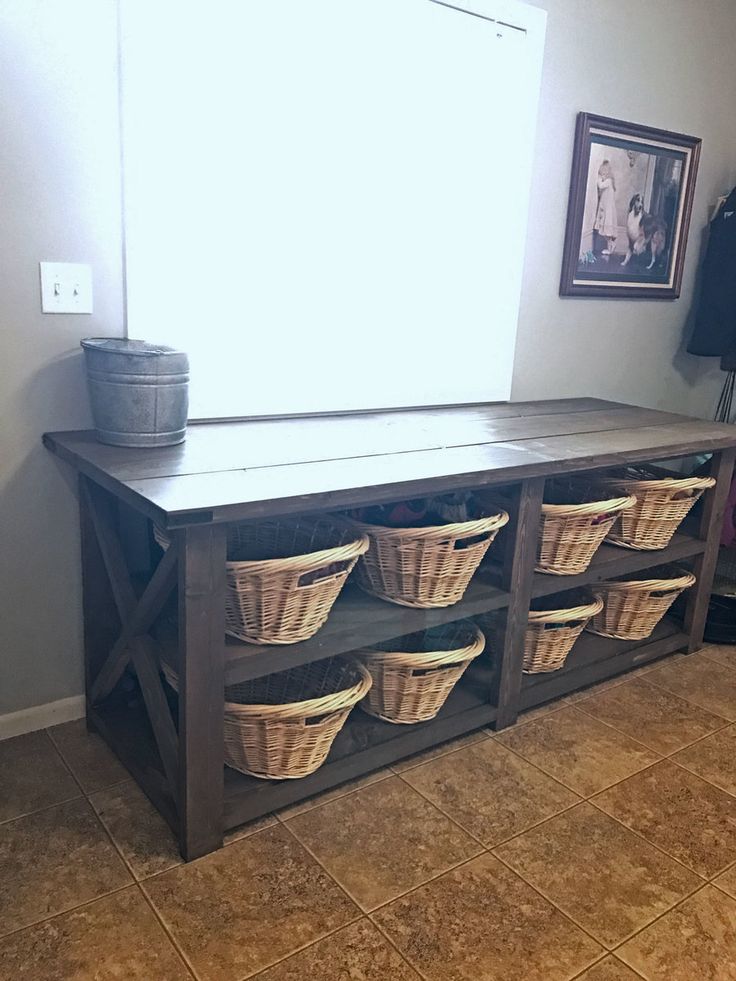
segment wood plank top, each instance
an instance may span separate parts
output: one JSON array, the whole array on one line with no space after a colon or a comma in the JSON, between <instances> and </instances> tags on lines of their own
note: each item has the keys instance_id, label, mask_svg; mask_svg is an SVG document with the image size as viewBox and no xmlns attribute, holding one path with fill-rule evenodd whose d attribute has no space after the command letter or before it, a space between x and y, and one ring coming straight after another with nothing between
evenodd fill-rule
<instances>
[{"instance_id":1,"label":"wood plank top","mask_svg":"<svg viewBox=\"0 0 736 981\"><path fill-rule=\"evenodd\" d=\"M98 443L92 430L44 434L44 445L85 474L169 528L209 520L221 521L348 506L428 492L498 484L528 477L571 472L736 446L736 427L595 399L568 399L542 402L507 403L196 423L190 425L186 441L177 446L155 449L113 447Z\"/></svg>"}]
</instances>

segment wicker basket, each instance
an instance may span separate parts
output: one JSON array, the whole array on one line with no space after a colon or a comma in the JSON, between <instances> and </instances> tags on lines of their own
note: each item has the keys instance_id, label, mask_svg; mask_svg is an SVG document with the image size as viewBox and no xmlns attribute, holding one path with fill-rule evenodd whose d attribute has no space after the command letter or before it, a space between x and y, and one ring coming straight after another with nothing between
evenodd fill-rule
<instances>
[{"instance_id":1,"label":"wicker basket","mask_svg":"<svg viewBox=\"0 0 736 981\"><path fill-rule=\"evenodd\" d=\"M309 639L322 626L359 556L368 549L368 538L345 521L331 516L317 518L284 519L231 525L228 531L226 633L249 643L274 644L290 644ZM154 537L164 548L167 543L166 534L154 526Z\"/></svg>"},{"instance_id":2,"label":"wicker basket","mask_svg":"<svg viewBox=\"0 0 736 981\"><path fill-rule=\"evenodd\" d=\"M537 570L545 573L557 575L572 575L584 572L588 567L593 556L621 513L634 507L637 499L632 495L605 498L607 491L598 485L567 481L563 482L551 482L545 492L538 543Z\"/></svg>"},{"instance_id":3,"label":"wicker basket","mask_svg":"<svg viewBox=\"0 0 736 981\"><path fill-rule=\"evenodd\" d=\"M582 591L547 596L542 600L534 600L529 612L524 644L523 672L529 674L555 671L563 667L570 651L589 620L603 609L603 601L598 597Z\"/></svg>"},{"instance_id":4,"label":"wicker basket","mask_svg":"<svg viewBox=\"0 0 736 981\"><path fill-rule=\"evenodd\" d=\"M485 649L485 637L474 624L464 621L457 621L440 627L436 627L355 652L367 668L373 680L373 685L361 704L361 708L369 714L391 723L412 724L434 718L471 661Z\"/></svg>"},{"instance_id":5,"label":"wicker basket","mask_svg":"<svg viewBox=\"0 0 736 981\"><path fill-rule=\"evenodd\" d=\"M644 467L631 467L603 478L602 484L623 493L634 494L638 500L634 508L621 513L607 536L608 541L624 547L640 550L653 550L665 548L681 523L705 490L712 488L716 481L711 477L690 477L684 478L662 477Z\"/></svg>"},{"instance_id":6,"label":"wicker basket","mask_svg":"<svg viewBox=\"0 0 736 981\"><path fill-rule=\"evenodd\" d=\"M458 602L462 597L470 580L500 528L508 522L508 514L501 511L489 517L437 526L410 528L393 528L353 521L356 531L369 537L371 547L362 557L356 569L356 581L366 592L393 603L416 608L446 607Z\"/></svg>"},{"instance_id":7,"label":"wicker basket","mask_svg":"<svg viewBox=\"0 0 736 981\"><path fill-rule=\"evenodd\" d=\"M590 632L608 637L629 640L639 640L648 638L677 597L696 582L696 578L692 574L674 566L665 566L647 570L639 574L628 574L626 578L604 583L596 584L596 591L600 594L604 604L602 611L593 617L586 628Z\"/></svg>"},{"instance_id":8,"label":"wicker basket","mask_svg":"<svg viewBox=\"0 0 736 981\"><path fill-rule=\"evenodd\" d=\"M233 769L263 779L297 779L313 773L325 760L335 738L343 726L353 706L365 696L372 683L370 673L354 658L334 657L227 687L225 691L225 762ZM177 676L165 664L162 671L173 688L177 688Z\"/></svg>"}]
</instances>

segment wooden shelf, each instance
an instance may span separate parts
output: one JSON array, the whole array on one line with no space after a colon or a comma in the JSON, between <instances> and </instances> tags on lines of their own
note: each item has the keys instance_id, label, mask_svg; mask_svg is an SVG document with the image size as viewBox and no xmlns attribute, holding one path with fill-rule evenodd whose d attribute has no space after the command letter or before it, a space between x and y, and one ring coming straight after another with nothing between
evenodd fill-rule
<instances>
[{"instance_id":1,"label":"wooden shelf","mask_svg":"<svg viewBox=\"0 0 736 981\"><path fill-rule=\"evenodd\" d=\"M635 572L662 564L687 560L703 553L707 543L693 536L679 533L674 536L667 548L655 551L639 551L628 549L605 543L599 548L586 572L573 576L558 576L536 572L533 577L532 592L533 597L541 597L567 589L603 581L631 572Z\"/></svg>"},{"instance_id":2,"label":"wooden shelf","mask_svg":"<svg viewBox=\"0 0 736 981\"><path fill-rule=\"evenodd\" d=\"M336 739L326 763L311 776L295 780L272 781L249 777L225 766L225 830L229 829L428 748L494 722L497 710L489 702L491 667L483 657L483 664L471 666L434 720L414 725L395 725L373 718L357 708L352 711L345 726ZM141 699L116 695L90 710L90 720L176 832L177 828L176 810L167 791L163 768L150 723Z\"/></svg>"},{"instance_id":3,"label":"wooden shelf","mask_svg":"<svg viewBox=\"0 0 736 981\"><path fill-rule=\"evenodd\" d=\"M483 665L471 665L451 694L436 718L428 722L411 725L396 725L376 719L356 708L352 712L345 726L336 739L325 765L309 776L298 780L268 781L248 776L226 767L225 780L225 827L231 828L339 784L362 775L445 741L492 723L496 718L496 709L489 701L491 668L482 656Z\"/></svg>"},{"instance_id":4,"label":"wooden shelf","mask_svg":"<svg viewBox=\"0 0 736 981\"><path fill-rule=\"evenodd\" d=\"M229 637L224 638L225 656L225 684L234 684L275 672L456 620L480 615L508 606L509 594L499 588L500 570L496 564L488 564L477 573L461 601L453 606L437 609L414 609L393 604L371 597L355 586L347 586L336 603L327 622L315 636L307 641L291 645L250 645ZM556 576L534 573L531 595L538 597L597 582L664 563L689 559L702 553L706 543L693 536L678 533L667 548L656 552L639 552L605 544L598 550L588 570L578 576ZM171 667L175 667L176 625L169 621L156 626L155 635L161 646L162 659Z\"/></svg>"},{"instance_id":5,"label":"wooden shelf","mask_svg":"<svg viewBox=\"0 0 736 981\"><path fill-rule=\"evenodd\" d=\"M449 607L434 609L414 609L393 604L371 597L355 586L347 586L338 599L326 623L314 637L301 643L289 645L250 645L229 637L225 637L225 684L232 684L300 665L438 625L500 609L508 604L508 593L496 587L488 576L479 573L473 580L461 601ZM176 626L170 620L156 628L155 635L161 646L161 654L165 662L175 668Z\"/></svg>"},{"instance_id":6,"label":"wooden shelf","mask_svg":"<svg viewBox=\"0 0 736 981\"><path fill-rule=\"evenodd\" d=\"M605 543L596 552L588 569L579 575L561 576L538 572L533 573L532 588L532 597L540 597L607 580L630 572L634 572L667 563L685 561L702 554L707 543L692 534L676 533L667 548L655 551L640 551L628 549ZM490 582L500 583L500 567L498 563L490 561L483 568Z\"/></svg>"},{"instance_id":7,"label":"wooden shelf","mask_svg":"<svg viewBox=\"0 0 736 981\"><path fill-rule=\"evenodd\" d=\"M664 618L650 637L641 641L626 641L602 637L586 632L581 635L567 659L564 668L554 672L523 675L520 705L526 709L585 687L670 653L687 647L689 637L673 619Z\"/></svg>"}]
</instances>

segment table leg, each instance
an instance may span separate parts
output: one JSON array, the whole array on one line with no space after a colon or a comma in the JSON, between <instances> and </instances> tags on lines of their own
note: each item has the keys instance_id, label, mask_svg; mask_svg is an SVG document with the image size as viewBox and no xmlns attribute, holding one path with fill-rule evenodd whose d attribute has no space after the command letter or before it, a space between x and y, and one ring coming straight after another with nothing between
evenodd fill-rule
<instances>
[{"instance_id":1,"label":"table leg","mask_svg":"<svg viewBox=\"0 0 736 981\"><path fill-rule=\"evenodd\" d=\"M85 486L89 480L81 474L79 479L80 491L79 498L82 576L82 595L86 689L88 705L92 703L91 692L95 680L121 630L121 626L116 604L95 530L90 504L90 499Z\"/></svg>"},{"instance_id":2,"label":"table leg","mask_svg":"<svg viewBox=\"0 0 736 981\"><path fill-rule=\"evenodd\" d=\"M736 450L728 449L714 454L711 460L710 473L717 481L716 486L705 494L699 530L700 537L707 542L705 550L695 561L693 569L697 582L688 595L685 619L685 630L689 634L688 653L692 653L702 647L705 626L718 553L726 499L730 489Z\"/></svg>"},{"instance_id":3,"label":"table leg","mask_svg":"<svg viewBox=\"0 0 736 981\"><path fill-rule=\"evenodd\" d=\"M179 795L180 848L184 859L190 860L221 847L223 838L224 748L224 646L226 571L226 527L221 525L194 525L178 531L179 551L179 658L178 673L179 715Z\"/></svg>"},{"instance_id":4,"label":"table leg","mask_svg":"<svg viewBox=\"0 0 736 981\"><path fill-rule=\"evenodd\" d=\"M524 641L530 602L544 488L544 478L532 478L521 482L515 494L515 506L512 510L509 531L508 547L504 564L502 585L510 594L509 606L506 611L503 635L504 640L497 680L497 715L496 728L501 729L514 723L518 713L519 696L521 690Z\"/></svg>"}]
</instances>

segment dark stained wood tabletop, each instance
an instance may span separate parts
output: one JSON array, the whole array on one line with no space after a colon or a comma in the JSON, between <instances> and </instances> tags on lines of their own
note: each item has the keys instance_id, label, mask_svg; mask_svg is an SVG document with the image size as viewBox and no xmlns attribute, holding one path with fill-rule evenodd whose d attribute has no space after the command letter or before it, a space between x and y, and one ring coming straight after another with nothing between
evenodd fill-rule
<instances>
[{"instance_id":1,"label":"dark stained wood tabletop","mask_svg":"<svg viewBox=\"0 0 736 981\"><path fill-rule=\"evenodd\" d=\"M592 469L736 446L736 427L595 399L588 398L519 403L494 403L441 408L378 411L329 415L190 423L186 441L178 446L150 449L112 447L97 442L93 431L45 433L44 445L86 475L166 526L260 517L270 514L337 508L421 494L431 488L433 493L466 487L498 485L524 478Z\"/></svg>"}]
</instances>

